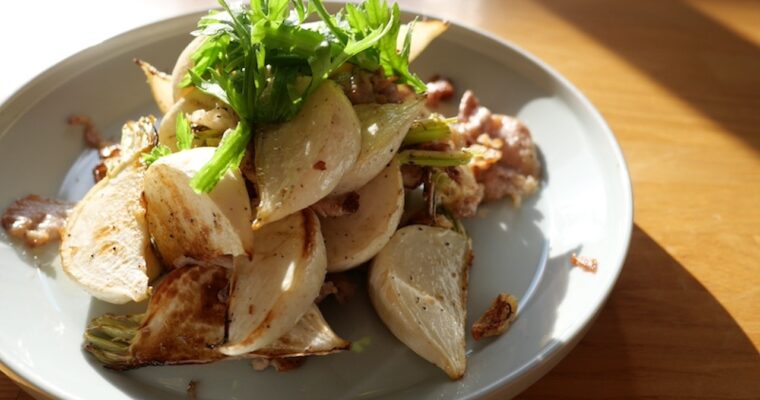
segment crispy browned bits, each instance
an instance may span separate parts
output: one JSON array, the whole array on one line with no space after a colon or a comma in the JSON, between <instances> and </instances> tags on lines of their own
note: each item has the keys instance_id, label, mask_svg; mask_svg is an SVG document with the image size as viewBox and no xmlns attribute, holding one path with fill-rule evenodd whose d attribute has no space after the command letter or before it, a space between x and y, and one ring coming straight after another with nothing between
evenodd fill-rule
<instances>
[{"instance_id":1,"label":"crispy browned bits","mask_svg":"<svg viewBox=\"0 0 760 400\"><path fill-rule=\"evenodd\" d=\"M572 266L578 267L587 272L596 273L598 268L598 260L594 258L586 256L580 256L573 253L570 258L570 262Z\"/></svg>"},{"instance_id":2,"label":"crispy browned bits","mask_svg":"<svg viewBox=\"0 0 760 400\"><path fill-rule=\"evenodd\" d=\"M497 336L503 334L508 328L516 316L517 310L517 299L512 295L505 293L500 293L494 300L488 310L472 325L471 334L475 340L479 340L483 338Z\"/></svg>"},{"instance_id":3,"label":"crispy browned bits","mask_svg":"<svg viewBox=\"0 0 760 400\"><path fill-rule=\"evenodd\" d=\"M434 75L427 83L426 106L430 108L437 108L440 102L448 100L454 95L455 89L452 82L447 78L442 77L438 75Z\"/></svg>"},{"instance_id":4,"label":"crispy browned bits","mask_svg":"<svg viewBox=\"0 0 760 400\"><path fill-rule=\"evenodd\" d=\"M257 371L263 371L271 366L278 372L287 372L298 368L304 364L306 360L306 357L284 357L280 358L274 358L270 359L264 358L253 358L251 361L252 368Z\"/></svg>"},{"instance_id":5,"label":"crispy browned bits","mask_svg":"<svg viewBox=\"0 0 760 400\"><path fill-rule=\"evenodd\" d=\"M309 207L319 216L333 218L352 214L358 211L360 204L359 205L360 195L356 192L350 192L342 195L328 197L324 198L311 206Z\"/></svg>"}]
</instances>

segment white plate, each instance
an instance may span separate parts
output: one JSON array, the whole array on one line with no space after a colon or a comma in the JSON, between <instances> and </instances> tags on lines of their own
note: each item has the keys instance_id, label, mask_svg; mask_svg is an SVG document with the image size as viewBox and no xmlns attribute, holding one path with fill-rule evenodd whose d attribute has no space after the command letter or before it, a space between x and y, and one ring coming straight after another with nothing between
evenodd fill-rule
<instances>
[{"instance_id":1,"label":"white plate","mask_svg":"<svg viewBox=\"0 0 760 400\"><path fill-rule=\"evenodd\" d=\"M424 79L438 72L452 78L460 92L470 87L492 110L520 117L531 128L546 167L542 189L516 210L507 201L485 207L479 217L466 222L473 239L476 258L471 277L468 326L500 291L515 294L520 300L520 315L513 327L498 339L468 344L468 370L464 379L452 383L440 370L413 354L386 331L363 296L347 306L327 305L326 315L338 333L349 339L371 338L367 350L308 360L303 368L288 373L254 372L246 362L224 362L211 365L145 368L120 374L103 369L81 350L82 332L91 317L119 309L91 299L65 276L51 255L43 255L36 261L1 239L0 248L0 359L7 368L50 396L69 399L186 398L185 389L189 379L199 380L199 397L205 399L264 398L303 398L332 399L392 397L416 399L472 398L488 395L513 396L543 375L573 347L601 307L620 273L632 226L632 198L627 168L613 135L597 111L569 82L531 55L499 39L454 25L415 62L414 68ZM66 116L75 113L90 115L104 132L116 138L124 121L155 110L141 72L130 60L137 56L169 71L200 14L195 14L140 28L81 52L46 71L15 94L0 110L0 208L29 193L78 200L92 183L89 167L96 155L83 149L78 130L65 125ZM600 270L594 275L569 266L568 259L573 251L598 258Z\"/></svg>"}]
</instances>

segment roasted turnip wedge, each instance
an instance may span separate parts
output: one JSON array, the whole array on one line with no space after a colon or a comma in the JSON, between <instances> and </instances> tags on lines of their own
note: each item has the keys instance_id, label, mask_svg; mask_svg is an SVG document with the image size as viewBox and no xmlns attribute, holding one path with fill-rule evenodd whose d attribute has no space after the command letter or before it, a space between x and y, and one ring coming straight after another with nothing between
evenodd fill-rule
<instances>
[{"instance_id":1,"label":"roasted turnip wedge","mask_svg":"<svg viewBox=\"0 0 760 400\"><path fill-rule=\"evenodd\" d=\"M258 350L272 343L295 326L298 321L307 311L319 294L326 272L325 248L318 218L311 210L305 209L261 228L254 233L255 246L252 260L242 257L236 257L231 286L229 313L228 343L219 349L224 354L235 356Z\"/></svg>"},{"instance_id":2,"label":"roasted turnip wedge","mask_svg":"<svg viewBox=\"0 0 760 400\"><path fill-rule=\"evenodd\" d=\"M135 63L141 68L145 76L155 102L161 112L166 113L175 102L173 99L172 80L172 76L160 71L150 64L140 59L134 59Z\"/></svg>"},{"instance_id":3,"label":"roasted turnip wedge","mask_svg":"<svg viewBox=\"0 0 760 400\"><path fill-rule=\"evenodd\" d=\"M271 344L253 352L249 355L260 357L270 358L279 357L293 357L315 355L326 355L350 348L350 343L336 335L327 323L316 305L312 304L304 315L300 319L295 327Z\"/></svg>"},{"instance_id":4,"label":"roasted turnip wedge","mask_svg":"<svg viewBox=\"0 0 760 400\"><path fill-rule=\"evenodd\" d=\"M466 368L465 347L465 328L468 273L472 258L470 243L467 237L452 230L422 225L410 225L399 230L385 247L374 259L370 272L369 294L374 307L385 324L397 338L419 355L444 370L452 380L463 377Z\"/></svg>"},{"instance_id":5,"label":"roasted turnip wedge","mask_svg":"<svg viewBox=\"0 0 760 400\"><path fill-rule=\"evenodd\" d=\"M260 201L254 224L255 228L284 217L313 204L329 194L354 164L359 154L362 138L359 121L349 101L339 86L328 79L305 102L302 109L293 120L269 129L264 129L256 135L255 156L256 175Z\"/></svg>"},{"instance_id":6,"label":"roasted turnip wedge","mask_svg":"<svg viewBox=\"0 0 760 400\"><path fill-rule=\"evenodd\" d=\"M146 299L149 294L149 280L159 272L160 268L151 249L150 239L145 218L145 209L141 199L145 169L140 160L141 152L150 149L155 139L152 128L152 119L144 118L139 121L125 124L121 140L128 158L119 158L119 163L108 170L108 175L96 184L76 206L68 218L60 250L63 270L93 296L104 301L118 304Z\"/></svg>"},{"instance_id":7,"label":"roasted turnip wedge","mask_svg":"<svg viewBox=\"0 0 760 400\"><path fill-rule=\"evenodd\" d=\"M365 185L379 173L387 165L397 152L412 122L424 112L424 101L416 98L398 104L394 103L380 104L361 104L353 107L361 123L361 149L355 164L342 178L333 191L333 196L357 190Z\"/></svg>"},{"instance_id":8,"label":"roasted turnip wedge","mask_svg":"<svg viewBox=\"0 0 760 400\"><path fill-rule=\"evenodd\" d=\"M188 71L193 65L192 55L201 45L205 41L205 36L198 36L188 44L179 55L172 72L172 85L173 102L176 102L190 93L190 92L197 91L193 86L185 86L181 84L185 77Z\"/></svg>"},{"instance_id":9,"label":"roasted turnip wedge","mask_svg":"<svg viewBox=\"0 0 760 400\"><path fill-rule=\"evenodd\" d=\"M409 62L413 61L435 39L448 29L449 23L445 21L435 20L416 21L413 28L410 47ZM404 41L410 25L406 24L401 26L399 31L397 47L401 50L404 46Z\"/></svg>"},{"instance_id":10,"label":"roasted turnip wedge","mask_svg":"<svg viewBox=\"0 0 760 400\"><path fill-rule=\"evenodd\" d=\"M331 218L321 218L322 230L327 251L327 265L328 272L340 272L359 265L369 260L382 249L395 232L404 209L404 189L399 164L394 160L386 167L377 176L358 191L359 199L359 209L354 213L343 216Z\"/></svg>"},{"instance_id":11,"label":"roasted turnip wedge","mask_svg":"<svg viewBox=\"0 0 760 400\"><path fill-rule=\"evenodd\" d=\"M166 265L176 267L186 263L216 263L226 256L247 256L251 254L253 245L253 233L251 229L251 206L244 180L237 169L229 169L210 193L195 193L188 183L212 157L216 149L209 147L199 147L162 157L151 165L145 174L144 195L146 203L148 227L162 260Z\"/></svg>"},{"instance_id":12,"label":"roasted turnip wedge","mask_svg":"<svg viewBox=\"0 0 760 400\"><path fill-rule=\"evenodd\" d=\"M133 315L106 315L96 318L89 323L85 335L85 349L109 368L126 369L156 365L207 363L228 358L217 349L224 342L229 269L218 267L186 266L172 271L163 278L157 287L145 314ZM289 357L331 354L348 348L350 343L337 336L325 321L316 305L311 305L307 312L293 329L269 346L240 357Z\"/></svg>"}]
</instances>

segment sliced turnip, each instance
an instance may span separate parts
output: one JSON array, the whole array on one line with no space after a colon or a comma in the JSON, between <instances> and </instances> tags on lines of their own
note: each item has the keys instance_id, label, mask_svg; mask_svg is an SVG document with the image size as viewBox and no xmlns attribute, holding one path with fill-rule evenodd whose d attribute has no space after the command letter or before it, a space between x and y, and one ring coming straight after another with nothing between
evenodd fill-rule
<instances>
[{"instance_id":1,"label":"sliced turnip","mask_svg":"<svg viewBox=\"0 0 760 400\"><path fill-rule=\"evenodd\" d=\"M382 249L395 232L404 209L404 192L403 183L398 162L394 160L373 179L358 191L359 197L359 208L355 213L343 216L331 218L321 218L322 228L327 252L328 272L340 272L359 265L369 260Z\"/></svg>"},{"instance_id":2,"label":"sliced turnip","mask_svg":"<svg viewBox=\"0 0 760 400\"><path fill-rule=\"evenodd\" d=\"M255 228L284 217L313 204L329 194L355 163L361 147L361 138L359 121L350 103L339 86L331 81L325 81L306 101L299 113L293 120L259 132L256 136L255 157L257 184L260 200L254 225Z\"/></svg>"},{"instance_id":3,"label":"sliced turnip","mask_svg":"<svg viewBox=\"0 0 760 400\"><path fill-rule=\"evenodd\" d=\"M445 371L452 380L463 377L466 368L465 347L465 330L468 272L472 258L469 240L466 236L444 228L419 225L411 225L398 230L391 240L375 258L370 271L369 291L372 302L380 317L395 336L420 356L433 363Z\"/></svg>"},{"instance_id":4,"label":"sliced turnip","mask_svg":"<svg viewBox=\"0 0 760 400\"><path fill-rule=\"evenodd\" d=\"M372 179L387 165L397 152L412 122L420 116L425 110L423 100L415 98L402 103L372 104L361 104L353 107L361 123L361 149L355 164L342 178L333 191L333 196L357 190L365 185Z\"/></svg>"},{"instance_id":5,"label":"sliced turnip","mask_svg":"<svg viewBox=\"0 0 760 400\"><path fill-rule=\"evenodd\" d=\"M237 169L229 169L210 193L197 194L188 183L212 157L216 149L209 147L199 147L162 157L148 168L145 178L145 197L149 229L158 250L164 262L175 267L186 263L190 260L203 263L213 263L226 256L248 256L252 253L253 235L250 226L252 220L250 202L244 180Z\"/></svg>"},{"instance_id":6,"label":"sliced turnip","mask_svg":"<svg viewBox=\"0 0 760 400\"><path fill-rule=\"evenodd\" d=\"M256 244L251 261L243 257L237 258L232 278L229 311L228 343L219 350L232 357L258 350L269 345L293 328L308 310L318 295L326 273L326 262L325 249L318 218L312 211L306 209L262 227L254 233Z\"/></svg>"},{"instance_id":7,"label":"sliced turnip","mask_svg":"<svg viewBox=\"0 0 760 400\"><path fill-rule=\"evenodd\" d=\"M77 205L68 218L60 249L63 270L94 297L107 302L119 304L143 300L149 296L149 280L160 272L160 267L152 251L145 216L146 211L141 200L145 170L140 158L142 151L149 149L153 143L152 120L142 118L140 122L132 122L125 125L122 140L127 158L119 158L118 163L109 170L107 176L96 184Z\"/></svg>"}]
</instances>

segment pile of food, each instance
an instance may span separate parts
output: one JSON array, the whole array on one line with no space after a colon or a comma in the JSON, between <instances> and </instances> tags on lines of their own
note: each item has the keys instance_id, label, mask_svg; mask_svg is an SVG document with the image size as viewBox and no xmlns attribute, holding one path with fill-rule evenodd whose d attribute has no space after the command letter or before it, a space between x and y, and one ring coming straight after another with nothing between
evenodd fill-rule
<instances>
[{"instance_id":1,"label":"pile of food","mask_svg":"<svg viewBox=\"0 0 760 400\"><path fill-rule=\"evenodd\" d=\"M455 91L450 81L438 78L426 84L409 70L409 61L448 26L438 20L401 24L397 4L390 7L382 0L368 0L331 15L319 0L260 0L245 6L225 4L200 19L194 38L181 54L170 75L138 59L163 118L148 116L126 123L118 145L100 140L85 117L70 121L85 125L88 142L99 149L102 159L94 172L97 183L77 205L33 196L19 200L3 213L2 224L9 233L35 247L60 238L60 255L64 272L97 299L117 304L147 300L147 311L137 315L105 315L92 320L85 333L85 349L109 368L126 369L152 365L207 363L225 359L246 358L273 360L283 365L306 356L333 354L351 347L324 320L317 302L336 290L335 284L348 269L363 268L368 271L367 288L378 315L401 342L457 380L465 374L465 330L468 276L473 257L470 240L459 220L474 216L481 202L510 198L516 203L538 189L541 167L528 129L514 118L490 112L469 90L463 95L458 116L447 118L434 112L438 103L451 97ZM514 317L518 301L503 294L472 330L477 338L500 334Z\"/></svg>"}]
</instances>

